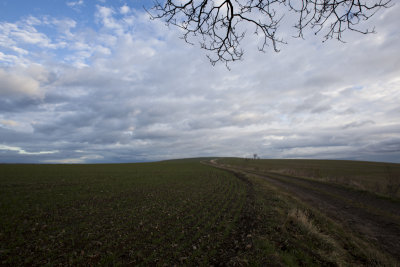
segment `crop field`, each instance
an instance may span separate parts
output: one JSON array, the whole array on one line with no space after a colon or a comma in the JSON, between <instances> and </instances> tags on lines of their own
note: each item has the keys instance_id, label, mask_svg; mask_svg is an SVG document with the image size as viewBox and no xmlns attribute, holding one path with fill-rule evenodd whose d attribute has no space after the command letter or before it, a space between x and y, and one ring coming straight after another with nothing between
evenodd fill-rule
<instances>
[{"instance_id":1,"label":"crop field","mask_svg":"<svg viewBox=\"0 0 400 267\"><path fill-rule=\"evenodd\" d=\"M152 163L76 165L32 165L0 164L0 266L22 266L65 265L77 266L98 265L188 265L192 266L237 265L394 265L397 259L363 238L347 230L310 206L262 179L216 168L202 163L203 159L187 159Z\"/></svg>"},{"instance_id":2,"label":"crop field","mask_svg":"<svg viewBox=\"0 0 400 267\"><path fill-rule=\"evenodd\" d=\"M1 259L3 264L52 264L125 263L154 263L162 261L178 263L182 261L207 263L217 256L217 249L223 246L224 237L232 231L245 199L245 188L240 180L236 179L233 175L195 163L186 161L177 163L173 162L145 164L91 165L2 165L0 185Z\"/></svg>"},{"instance_id":3,"label":"crop field","mask_svg":"<svg viewBox=\"0 0 400 267\"><path fill-rule=\"evenodd\" d=\"M376 162L349 161L339 160L304 160L296 159L292 160L288 159L267 159L257 160L234 158L225 158L219 161L224 164L229 164L243 168L260 172L271 172L312 179L348 186L359 190L363 190L378 194L400 199L400 164Z\"/></svg>"}]
</instances>

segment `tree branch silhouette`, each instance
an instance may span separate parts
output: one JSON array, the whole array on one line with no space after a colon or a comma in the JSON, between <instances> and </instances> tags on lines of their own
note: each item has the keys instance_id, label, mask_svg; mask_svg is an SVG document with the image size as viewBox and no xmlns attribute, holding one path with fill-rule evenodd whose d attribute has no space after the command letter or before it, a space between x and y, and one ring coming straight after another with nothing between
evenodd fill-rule
<instances>
[{"instance_id":1,"label":"tree branch silhouette","mask_svg":"<svg viewBox=\"0 0 400 267\"><path fill-rule=\"evenodd\" d=\"M365 21L372 17L380 8L386 8L390 7L391 0L167 0L163 1L155 0L153 8L148 11L152 19L162 19L169 25L178 26L182 31L182 37L188 44L193 44L196 38L202 48L209 51L208 58L213 65L218 62L227 63L242 59L244 52L240 45L241 41L245 36L248 25L253 26L255 34L261 37L260 51L265 51L266 47L270 47L278 53L278 44L286 42L276 36L282 16L277 10L283 10L287 13L291 13L297 16L297 22L294 26L297 31L297 37L303 38L304 31L309 27L316 35L325 30L323 41L330 39L336 39L343 42L343 32L347 30L353 31L363 34L373 33L375 29L360 29L359 25L361 21Z\"/></svg>"}]
</instances>

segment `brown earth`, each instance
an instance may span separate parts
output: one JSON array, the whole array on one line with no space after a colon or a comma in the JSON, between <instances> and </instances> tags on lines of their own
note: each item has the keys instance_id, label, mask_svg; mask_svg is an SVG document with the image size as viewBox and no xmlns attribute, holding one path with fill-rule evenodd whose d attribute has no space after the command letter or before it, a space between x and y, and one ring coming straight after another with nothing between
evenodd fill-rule
<instances>
[{"instance_id":1,"label":"brown earth","mask_svg":"<svg viewBox=\"0 0 400 267\"><path fill-rule=\"evenodd\" d=\"M274 173L258 173L251 170L238 169L232 166L222 165L218 164L215 160L211 160L210 164L217 167L236 172L240 172L244 174L248 174L265 179L273 185L285 190L299 199L307 203L351 231L356 233L361 237L371 242L396 258L400 261L400 202L395 200L385 198L363 191L358 191L348 188L332 184Z\"/></svg>"}]
</instances>

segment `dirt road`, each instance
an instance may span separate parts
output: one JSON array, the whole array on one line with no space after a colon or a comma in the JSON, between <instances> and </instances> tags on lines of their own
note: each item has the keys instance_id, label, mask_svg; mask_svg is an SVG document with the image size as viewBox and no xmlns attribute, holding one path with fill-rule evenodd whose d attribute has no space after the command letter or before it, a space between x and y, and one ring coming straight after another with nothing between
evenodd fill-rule
<instances>
[{"instance_id":1,"label":"dirt road","mask_svg":"<svg viewBox=\"0 0 400 267\"><path fill-rule=\"evenodd\" d=\"M283 189L322 212L332 219L342 224L375 244L391 255L400 260L400 203L365 192L357 191L336 185L273 173L258 173L251 170L238 169L231 166L221 165L214 160L209 163L214 166L228 170L250 174L265 179L275 186L279 187Z\"/></svg>"}]
</instances>

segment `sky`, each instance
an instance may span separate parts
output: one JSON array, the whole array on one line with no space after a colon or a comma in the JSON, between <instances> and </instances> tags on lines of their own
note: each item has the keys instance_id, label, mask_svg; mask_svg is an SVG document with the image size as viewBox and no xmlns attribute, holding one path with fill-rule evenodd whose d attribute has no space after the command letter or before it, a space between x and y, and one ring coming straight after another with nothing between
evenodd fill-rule
<instances>
[{"instance_id":1,"label":"sky","mask_svg":"<svg viewBox=\"0 0 400 267\"><path fill-rule=\"evenodd\" d=\"M143 7L151 1L137 0L115 1L97 0L56 1L52 0L0 0L0 163L108 163L152 161L177 158L219 156L250 157L255 153L264 158L289 158L344 159L395 162L400 163L400 51L399 4L380 11L364 25L375 28L376 34L365 35L347 32L343 43L333 40L322 43L323 37L307 32L304 39L292 38L294 31L284 20L281 35L287 43L279 46L279 54L268 48L264 53L258 51L255 37L248 33L242 44L245 51L243 60L231 63L229 71L224 64L211 65L206 56L207 52L180 39L181 31L158 20L150 20Z\"/></svg>"}]
</instances>

